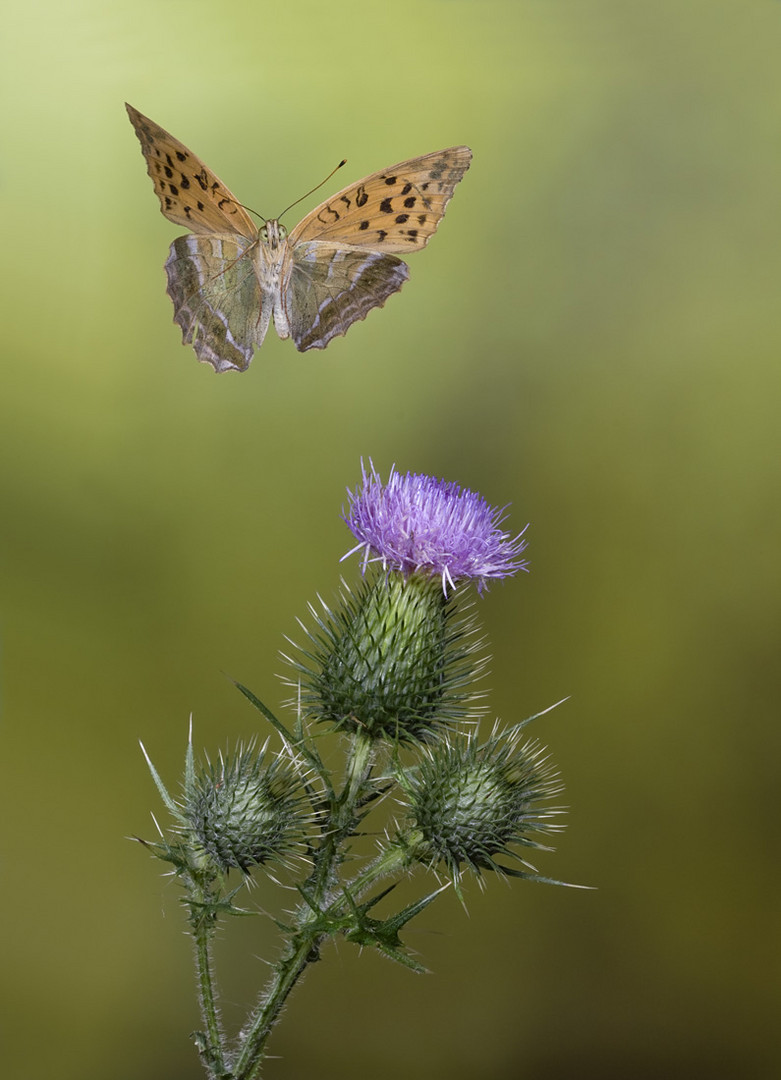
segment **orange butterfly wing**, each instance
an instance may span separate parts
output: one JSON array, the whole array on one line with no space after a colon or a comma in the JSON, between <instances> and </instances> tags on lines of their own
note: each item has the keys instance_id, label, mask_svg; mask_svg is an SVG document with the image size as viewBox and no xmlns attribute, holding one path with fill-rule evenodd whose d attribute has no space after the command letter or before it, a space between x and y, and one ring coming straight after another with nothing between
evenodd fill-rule
<instances>
[{"instance_id":1,"label":"orange butterfly wing","mask_svg":"<svg viewBox=\"0 0 781 1080\"><path fill-rule=\"evenodd\" d=\"M467 146L457 146L411 159L370 175L358 183L347 187L315 208L294 228L289 237L291 247L310 241L321 241L384 252L399 254L421 250L436 230L456 186L470 165L472 154Z\"/></svg>"},{"instance_id":2,"label":"orange butterfly wing","mask_svg":"<svg viewBox=\"0 0 781 1080\"><path fill-rule=\"evenodd\" d=\"M250 216L230 191L204 163L183 144L158 125L126 103L127 112L141 144L142 152L164 215L169 220L196 233L236 233L253 240L257 238L258 231Z\"/></svg>"}]
</instances>

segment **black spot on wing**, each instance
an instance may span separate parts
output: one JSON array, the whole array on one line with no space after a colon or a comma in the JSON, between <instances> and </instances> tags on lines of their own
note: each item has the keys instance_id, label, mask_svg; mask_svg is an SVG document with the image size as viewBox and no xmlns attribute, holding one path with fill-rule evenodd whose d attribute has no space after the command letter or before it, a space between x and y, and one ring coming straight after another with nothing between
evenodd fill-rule
<instances>
[{"instance_id":1,"label":"black spot on wing","mask_svg":"<svg viewBox=\"0 0 781 1080\"><path fill-rule=\"evenodd\" d=\"M329 205L325 205L317 216L323 225L331 225L340 220L340 214ZM329 217L324 215L332 215Z\"/></svg>"}]
</instances>

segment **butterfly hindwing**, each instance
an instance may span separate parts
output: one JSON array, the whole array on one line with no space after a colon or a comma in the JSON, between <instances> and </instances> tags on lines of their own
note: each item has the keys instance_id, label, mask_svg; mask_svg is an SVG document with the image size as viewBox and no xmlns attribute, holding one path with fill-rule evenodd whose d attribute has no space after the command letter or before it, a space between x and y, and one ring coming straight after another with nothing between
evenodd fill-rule
<instances>
[{"instance_id":1,"label":"butterfly hindwing","mask_svg":"<svg viewBox=\"0 0 781 1080\"><path fill-rule=\"evenodd\" d=\"M234 232L249 238L257 237L257 230L250 216L219 178L190 150L166 131L126 103L127 112L141 144L142 151L165 217L175 223L198 233L219 233Z\"/></svg>"},{"instance_id":2,"label":"butterfly hindwing","mask_svg":"<svg viewBox=\"0 0 781 1080\"><path fill-rule=\"evenodd\" d=\"M209 363L218 371L247 369L256 346L262 343L270 318L270 311L262 313L260 289L252 258L254 244L233 235L188 235L176 238L172 245L165 266L168 279L168 292L174 304L174 318L181 328L184 343L192 343L199 360Z\"/></svg>"},{"instance_id":3,"label":"butterfly hindwing","mask_svg":"<svg viewBox=\"0 0 781 1080\"><path fill-rule=\"evenodd\" d=\"M325 347L333 337L345 333L352 323L365 317L369 310L384 303L388 296L400 289L409 276L406 263L390 254L315 241L298 243L288 257L288 265L283 272L283 300L291 333L298 351Z\"/></svg>"},{"instance_id":4,"label":"butterfly hindwing","mask_svg":"<svg viewBox=\"0 0 781 1080\"><path fill-rule=\"evenodd\" d=\"M457 146L405 161L369 176L358 183L348 186L313 210L293 230L289 239L292 246L310 240L321 240L391 253L403 253L421 250L435 231L444 214L455 187L469 167L472 155L468 147Z\"/></svg>"}]
</instances>

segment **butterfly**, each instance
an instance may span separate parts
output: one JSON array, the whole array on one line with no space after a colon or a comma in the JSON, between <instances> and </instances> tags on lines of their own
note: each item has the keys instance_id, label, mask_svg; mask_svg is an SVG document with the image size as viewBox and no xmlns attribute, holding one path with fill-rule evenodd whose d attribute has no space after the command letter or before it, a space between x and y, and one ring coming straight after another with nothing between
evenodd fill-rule
<instances>
[{"instance_id":1,"label":"butterfly","mask_svg":"<svg viewBox=\"0 0 781 1080\"><path fill-rule=\"evenodd\" d=\"M261 346L272 319L280 339L292 337L298 351L322 348L402 287L410 272L397 254L421 250L436 230L456 186L469 167L472 155L468 146L456 146L399 163L347 187L308 213L289 235L276 218L268 219L258 228L243 205L202 161L179 141L131 106L126 105L165 217L191 231L173 241L165 266L176 322L182 328L183 343L192 343L199 361L210 363L216 371L247 370L255 348Z\"/></svg>"}]
</instances>

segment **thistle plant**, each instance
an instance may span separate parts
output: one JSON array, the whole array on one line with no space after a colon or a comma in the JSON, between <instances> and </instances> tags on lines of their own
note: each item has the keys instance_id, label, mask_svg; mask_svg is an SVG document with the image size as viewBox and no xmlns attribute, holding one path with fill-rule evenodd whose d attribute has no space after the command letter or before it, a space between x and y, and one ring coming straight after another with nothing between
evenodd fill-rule
<instances>
[{"instance_id":1,"label":"thistle plant","mask_svg":"<svg viewBox=\"0 0 781 1080\"><path fill-rule=\"evenodd\" d=\"M403 928L450 886L464 903L464 879L471 874L481 886L489 873L563 885L538 874L525 856L559 828L563 808L552 803L563 789L543 747L525 734L530 719L494 728L481 740L478 721L485 710L479 683L486 661L476 615L477 598L492 579L507 578L526 568L524 535L503 532L504 511L492 508L478 494L427 476L392 472L385 484L371 466L353 493L343 517L357 541L347 556L360 553L360 579L343 587L335 603L311 605L301 641L286 657L293 719L286 724L246 687L235 684L276 733L278 747L252 742L210 759L197 760L190 734L180 795L172 797L147 756L154 781L173 820L168 832L144 846L169 865L181 884L195 952L203 1030L193 1036L209 1080L251 1080L259 1075L270 1035L289 994L329 939L340 938L377 951L419 973L425 970L400 939ZM237 1037L228 1039L221 1020L212 951L216 930L228 917L251 913L236 901L259 873L295 892L295 902L275 920L281 939L270 977ZM379 918L376 908L415 867L434 873L434 883L412 902ZM328 768L321 753L322 737L333 732L343 754L341 767ZM365 853L366 818L373 814L383 819L374 851Z\"/></svg>"}]
</instances>

